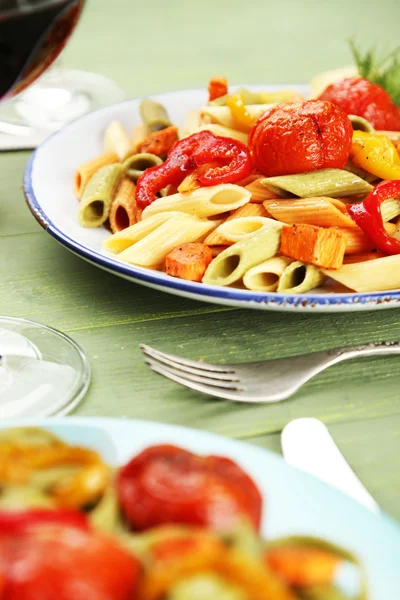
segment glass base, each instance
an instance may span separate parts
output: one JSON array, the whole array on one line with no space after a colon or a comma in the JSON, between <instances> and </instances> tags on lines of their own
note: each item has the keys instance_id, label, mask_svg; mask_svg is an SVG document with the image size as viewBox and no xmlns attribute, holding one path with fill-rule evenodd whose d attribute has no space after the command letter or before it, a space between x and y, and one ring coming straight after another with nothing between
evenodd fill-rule
<instances>
[{"instance_id":1,"label":"glass base","mask_svg":"<svg viewBox=\"0 0 400 600\"><path fill-rule=\"evenodd\" d=\"M125 93L112 81L102 76L89 72L60 68L54 68L42 76L38 81L15 99L4 104L0 110L0 131L13 135L30 135L36 130L45 131L51 133L59 129L69 122L102 107L119 102L125 99Z\"/></svg>"},{"instance_id":2,"label":"glass base","mask_svg":"<svg viewBox=\"0 0 400 600\"><path fill-rule=\"evenodd\" d=\"M91 368L82 350L71 338L56 330L27 320L8 317L0 317L0 419L60 416L68 413L80 402L87 390L90 382Z\"/></svg>"}]
</instances>

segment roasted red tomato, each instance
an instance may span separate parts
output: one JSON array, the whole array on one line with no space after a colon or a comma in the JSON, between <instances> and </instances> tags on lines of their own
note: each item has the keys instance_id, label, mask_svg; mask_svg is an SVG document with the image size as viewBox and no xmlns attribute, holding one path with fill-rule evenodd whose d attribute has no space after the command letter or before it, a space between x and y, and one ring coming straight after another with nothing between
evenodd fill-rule
<instances>
[{"instance_id":1,"label":"roasted red tomato","mask_svg":"<svg viewBox=\"0 0 400 600\"><path fill-rule=\"evenodd\" d=\"M348 159L352 141L352 126L345 112L330 102L318 101L310 101L281 104L274 107L263 113L253 126L249 135L249 143L255 167L264 174L268 176L274 176L301 173L324 168L343 168Z\"/></svg>"},{"instance_id":2,"label":"roasted red tomato","mask_svg":"<svg viewBox=\"0 0 400 600\"><path fill-rule=\"evenodd\" d=\"M140 569L140 563L118 545L115 541L92 530L86 525L66 523L64 516L59 524L53 519L49 520L38 518L36 510L34 518L23 518L22 525L15 520L13 532L9 522L3 532L0 522L0 600L133 600Z\"/></svg>"},{"instance_id":3,"label":"roasted red tomato","mask_svg":"<svg viewBox=\"0 0 400 600\"><path fill-rule=\"evenodd\" d=\"M247 517L255 528L259 529L262 506L262 499L259 491L252 479L236 464L229 459L213 456L201 457L173 445L161 445L148 448L130 461L119 473L117 480L117 487L122 510L133 529L142 530L162 524L171 523L189 524L208 527L219 530L230 528L241 517Z\"/></svg>"},{"instance_id":4,"label":"roasted red tomato","mask_svg":"<svg viewBox=\"0 0 400 600\"><path fill-rule=\"evenodd\" d=\"M360 116L366 119L378 130L385 130L396 131L400 130L400 107L394 104L390 95L384 88L365 79L360 77L353 77L336 82L327 87L324 92L320 95L319 99L330 101L340 107L348 114Z\"/></svg>"}]
</instances>

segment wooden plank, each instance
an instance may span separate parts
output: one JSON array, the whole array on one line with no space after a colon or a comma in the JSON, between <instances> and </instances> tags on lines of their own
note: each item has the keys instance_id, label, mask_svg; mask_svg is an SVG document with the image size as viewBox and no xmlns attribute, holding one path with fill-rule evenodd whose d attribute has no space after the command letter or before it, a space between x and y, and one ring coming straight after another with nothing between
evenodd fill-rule
<instances>
[{"instance_id":1,"label":"wooden plank","mask_svg":"<svg viewBox=\"0 0 400 600\"><path fill-rule=\"evenodd\" d=\"M329 425L330 432L341 451L357 475L384 511L400 521L400 481L398 476L400 469L400 454L398 450L400 442L400 415L376 419L355 421ZM280 434L248 438L248 441L264 448L280 453Z\"/></svg>"}]
</instances>

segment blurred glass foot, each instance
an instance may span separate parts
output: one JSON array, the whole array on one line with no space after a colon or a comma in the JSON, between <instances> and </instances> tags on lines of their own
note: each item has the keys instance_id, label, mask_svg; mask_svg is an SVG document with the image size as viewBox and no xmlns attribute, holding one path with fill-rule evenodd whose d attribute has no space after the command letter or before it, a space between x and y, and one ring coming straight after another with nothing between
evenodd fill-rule
<instances>
[{"instance_id":1,"label":"blurred glass foot","mask_svg":"<svg viewBox=\"0 0 400 600\"><path fill-rule=\"evenodd\" d=\"M94 73L57 67L46 73L33 85L14 99L4 104L0 110L0 132L18 136L30 135L35 132L40 132L44 138L51 133L59 129L69 122L97 109L125 100L125 93L114 81Z\"/></svg>"}]
</instances>

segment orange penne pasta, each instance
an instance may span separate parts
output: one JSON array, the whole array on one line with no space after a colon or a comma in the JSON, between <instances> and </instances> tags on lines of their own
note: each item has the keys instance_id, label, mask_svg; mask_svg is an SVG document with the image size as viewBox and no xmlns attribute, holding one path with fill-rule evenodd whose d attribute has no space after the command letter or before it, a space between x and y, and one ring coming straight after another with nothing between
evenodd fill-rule
<instances>
[{"instance_id":1,"label":"orange penne pasta","mask_svg":"<svg viewBox=\"0 0 400 600\"><path fill-rule=\"evenodd\" d=\"M341 227L356 228L357 226L350 216L343 213L346 211L345 204L340 202L340 200L323 197L316 197L312 198L284 199L273 199L264 201L263 204L267 212L274 218L286 224L306 224L324 227Z\"/></svg>"},{"instance_id":2,"label":"orange penne pasta","mask_svg":"<svg viewBox=\"0 0 400 600\"><path fill-rule=\"evenodd\" d=\"M246 185L245 184L245 189L249 190L252 194L250 202L255 203L262 203L266 200L277 198L283 198L275 192L267 188L260 183L261 178L258 178L253 181Z\"/></svg>"},{"instance_id":3,"label":"orange penne pasta","mask_svg":"<svg viewBox=\"0 0 400 600\"><path fill-rule=\"evenodd\" d=\"M365 235L362 230L357 227L355 228L336 228L342 232L345 238L345 255L354 255L368 253L374 249L374 245ZM391 236L395 231L397 226L393 223L385 223L385 229Z\"/></svg>"},{"instance_id":4,"label":"orange penne pasta","mask_svg":"<svg viewBox=\"0 0 400 600\"><path fill-rule=\"evenodd\" d=\"M254 204L250 202L235 210L225 221L229 221L240 217L259 216L266 217L268 216L267 212L262 204ZM212 231L204 241L205 244L211 246L217 246L224 245L222 246L232 245L232 243L224 238L219 234L217 230Z\"/></svg>"},{"instance_id":5,"label":"orange penne pasta","mask_svg":"<svg viewBox=\"0 0 400 600\"><path fill-rule=\"evenodd\" d=\"M101 168L111 164L119 162L118 156L112 152L106 152L93 159L90 160L80 165L75 173L74 180L74 191L77 198L81 199L84 190L90 178Z\"/></svg>"},{"instance_id":6,"label":"orange penne pasta","mask_svg":"<svg viewBox=\"0 0 400 600\"><path fill-rule=\"evenodd\" d=\"M137 210L137 206L135 196L135 192L136 186L129 178L123 179L115 196L111 203L109 217L110 226L113 233L120 231L136 223L138 219Z\"/></svg>"}]
</instances>

